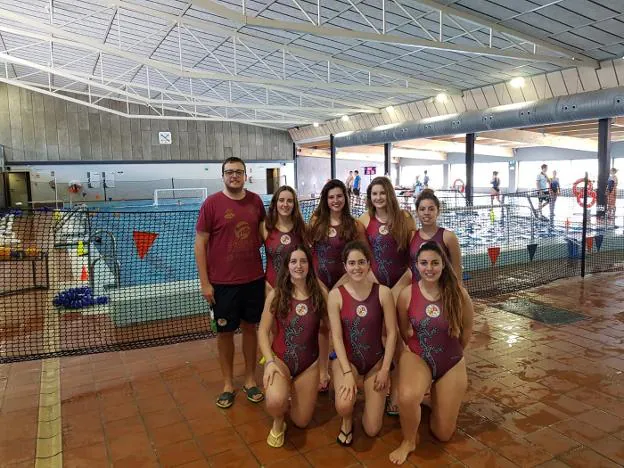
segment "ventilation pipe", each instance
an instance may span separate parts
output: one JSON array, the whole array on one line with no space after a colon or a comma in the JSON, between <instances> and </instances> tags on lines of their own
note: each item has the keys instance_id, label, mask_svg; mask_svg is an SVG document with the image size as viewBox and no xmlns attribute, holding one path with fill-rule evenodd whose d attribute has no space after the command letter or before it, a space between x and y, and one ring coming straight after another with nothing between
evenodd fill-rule
<instances>
[{"instance_id":1,"label":"ventilation pipe","mask_svg":"<svg viewBox=\"0 0 624 468\"><path fill-rule=\"evenodd\" d=\"M495 130L531 127L593 119L600 119L624 115L624 86L602 90L582 93L543 100L499 106L479 111L472 111L423 119L418 121L410 121L336 135L334 141L335 147L343 147L378 144L422 138L460 134L485 132Z\"/></svg>"}]
</instances>

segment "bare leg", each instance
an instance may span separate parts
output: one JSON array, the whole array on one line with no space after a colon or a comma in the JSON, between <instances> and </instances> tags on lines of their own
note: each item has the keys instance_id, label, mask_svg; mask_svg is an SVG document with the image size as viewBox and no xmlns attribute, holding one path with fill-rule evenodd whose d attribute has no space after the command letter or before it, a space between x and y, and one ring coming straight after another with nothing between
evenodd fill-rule
<instances>
[{"instance_id":1,"label":"bare leg","mask_svg":"<svg viewBox=\"0 0 624 468\"><path fill-rule=\"evenodd\" d=\"M319 382L318 360L294 379L290 415L292 422L298 427L303 428L307 426L312 418L316 404L318 393L317 389Z\"/></svg>"},{"instance_id":2,"label":"bare leg","mask_svg":"<svg viewBox=\"0 0 624 468\"><path fill-rule=\"evenodd\" d=\"M349 400L345 399L339 394L339 390L344 380L344 376L338 360L334 360L332 366L332 372L335 395L335 405L338 415L342 417L341 432L343 433L338 436L343 443L348 443L353 439L351 434L353 429L353 412L356 399L356 394ZM351 365L354 376L357 376L357 370ZM344 434L348 435L346 438Z\"/></svg>"},{"instance_id":3,"label":"bare leg","mask_svg":"<svg viewBox=\"0 0 624 468\"><path fill-rule=\"evenodd\" d=\"M436 438L443 442L450 440L456 428L456 424L462 401L468 386L467 374L465 360L462 359L440 379L436 381L433 386L431 394L432 398L431 429Z\"/></svg>"},{"instance_id":4,"label":"bare leg","mask_svg":"<svg viewBox=\"0 0 624 468\"><path fill-rule=\"evenodd\" d=\"M256 386L255 373L257 362L257 338L256 325L241 321L241 325L243 345L243 352L245 363L245 385L247 388ZM261 399L261 395L257 398Z\"/></svg>"},{"instance_id":5,"label":"bare leg","mask_svg":"<svg viewBox=\"0 0 624 468\"><path fill-rule=\"evenodd\" d=\"M400 419L403 436L403 440L401 444L397 449L390 453L389 458L392 463L399 465L403 464L411 452L415 450L418 434L418 427L420 423L421 415L421 410L420 405L424 395L428 388L432 379L430 370L426 363L418 356L410 351L405 351L402 355L399 365L400 369L399 396Z\"/></svg>"},{"instance_id":6,"label":"bare leg","mask_svg":"<svg viewBox=\"0 0 624 468\"><path fill-rule=\"evenodd\" d=\"M365 404L362 420L362 424L365 432L369 437L374 437L378 434L382 427L386 396L386 390L379 391L375 390L374 386L375 378L382 364L382 359L378 364L368 373L364 380Z\"/></svg>"},{"instance_id":7,"label":"bare leg","mask_svg":"<svg viewBox=\"0 0 624 468\"><path fill-rule=\"evenodd\" d=\"M326 389L329 384L330 377L329 372L329 360L330 338L330 331L324 327L320 330L318 339L319 341L319 363L318 367L319 373L319 382L316 387L318 391Z\"/></svg>"},{"instance_id":8,"label":"bare leg","mask_svg":"<svg viewBox=\"0 0 624 468\"><path fill-rule=\"evenodd\" d=\"M273 382L269 386L265 388L266 409L269 415L273 417L273 425L272 429L275 434L282 433L285 414L288 409L288 399L290 395L290 376L288 368L279 358L275 357L275 364L279 367L282 374L278 373L274 376ZM265 368L265 373L269 369Z\"/></svg>"},{"instance_id":9,"label":"bare leg","mask_svg":"<svg viewBox=\"0 0 624 468\"><path fill-rule=\"evenodd\" d=\"M233 332L220 332L217 336L217 341L219 362L224 381L223 392L233 392L234 388L233 383L233 363L234 351Z\"/></svg>"}]
</instances>

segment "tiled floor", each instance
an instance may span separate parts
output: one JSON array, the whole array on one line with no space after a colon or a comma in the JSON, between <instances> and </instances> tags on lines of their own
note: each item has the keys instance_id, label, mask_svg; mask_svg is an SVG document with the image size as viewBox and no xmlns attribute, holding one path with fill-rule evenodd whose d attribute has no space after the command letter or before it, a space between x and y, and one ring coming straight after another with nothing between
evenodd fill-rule
<instances>
[{"instance_id":1,"label":"tiled floor","mask_svg":"<svg viewBox=\"0 0 624 468\"><path fill-rule=\"evenodd\" d=\"M547 326L491 307L499 298L478 302L474 339L468 354L470 387L459 418L459 429L450 443L442 444L432 440L427 428L427 413L421 426L421 443L406 466L432 467L449 466L486 467L612 467L624 465L624 301L624 273L617 273L561 281L517 295L587 314L588 320L565 326ZM387 418L380 437L371 440L357 430L352 448L337 447L335 440L339 424L329 396L320 396L313 424L306 430L289 429L284 448L270 449L265 442L270 423L262 405L254 406L239 395L233 408L221 411L212 403L221 386L214 340L154 348L61 359L62 438L63 464L67 467L174 467L305 467L390 466L387 455L401 440L398 419ZM41 362L29 362L0 366L0 465L4 467L31 467L35 457ZM236 374L242 374L241 356L237 353Z\"/></svg>"}]
</instances>

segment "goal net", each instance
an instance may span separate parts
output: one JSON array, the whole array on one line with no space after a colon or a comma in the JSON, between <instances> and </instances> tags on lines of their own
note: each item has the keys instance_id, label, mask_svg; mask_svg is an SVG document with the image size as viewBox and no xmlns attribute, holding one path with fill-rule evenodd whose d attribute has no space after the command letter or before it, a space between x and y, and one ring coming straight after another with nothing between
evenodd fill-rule
<instances>
[{"instance_id":1,"label":"goal net","mask_svg":"<svg viewBox=\"0 0 624 468\"><path fill-rule=\"evenodd\" d=\"M196 202L202 202L207 198L208 194L207 188L165 188L161 189L155 189L154 194L153 205L157 206L160 204L169 204L183 202L189 203Z\"/></svg>"}]
</instances>

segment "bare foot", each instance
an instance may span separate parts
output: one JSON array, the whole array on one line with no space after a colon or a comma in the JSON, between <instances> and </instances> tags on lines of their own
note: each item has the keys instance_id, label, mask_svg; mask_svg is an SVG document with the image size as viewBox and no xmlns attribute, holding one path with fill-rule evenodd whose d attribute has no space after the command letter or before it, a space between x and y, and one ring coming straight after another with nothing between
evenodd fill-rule
<instances>
[{"instance_id":1,"label":"bare foot","mask_svg":"<svg viewBox=\"0 0 624 468\"><path fill-rule=\"evenodd\" d=\"M390 453L389 458L391 462L397 465L400 465L404 463L411 452L415 450L415 443L404 440L401 444L397 449Z\"/></svg>"}]
</instances>

